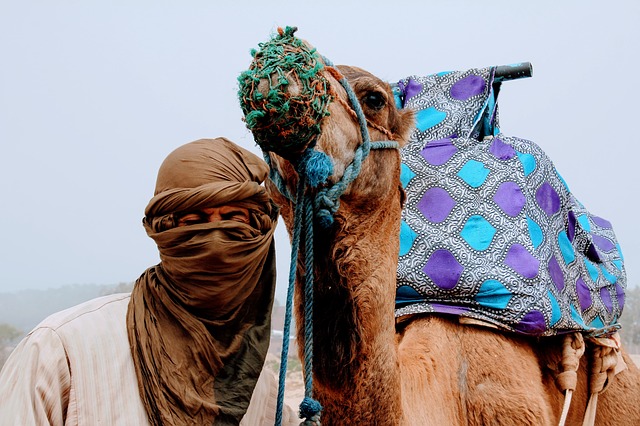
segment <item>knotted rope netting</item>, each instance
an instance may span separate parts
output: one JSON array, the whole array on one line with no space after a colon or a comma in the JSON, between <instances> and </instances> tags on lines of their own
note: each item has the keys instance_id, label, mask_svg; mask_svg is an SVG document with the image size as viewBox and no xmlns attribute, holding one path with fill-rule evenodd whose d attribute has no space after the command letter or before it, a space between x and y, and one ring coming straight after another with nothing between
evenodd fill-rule
<instances>
[{"instance_id":1,"label":"knotted rope netting","mask_svg":"<svg viewBox=\"0 0 640 426\"><path fill-rule=\"evenodd\" d=\"M239 91L241 107L245 115L246 124L263 150L277 153L287 159L297 159L306 148L312 148L320 133L322 119L329 114L328 106L333 97L328 81L320 72L324 67L317 52L295 36L296 27L286 27L283 31L280 27L277 34L271 40L259 44L260 50L252 50L253 61L249 69L239 76ZM269 86L267 91L263 86L267 81Z\"/></svg>"}]
</instances>

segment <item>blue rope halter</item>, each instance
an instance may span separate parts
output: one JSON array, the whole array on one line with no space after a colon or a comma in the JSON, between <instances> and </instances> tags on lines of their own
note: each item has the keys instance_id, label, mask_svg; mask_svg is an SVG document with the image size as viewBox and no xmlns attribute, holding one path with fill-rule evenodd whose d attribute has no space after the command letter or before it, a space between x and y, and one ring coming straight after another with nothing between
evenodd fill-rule
<instances>
[{"instance_id":1,"label":"blue rope halter","mask_svg":"<svg viewBox=\"0 0 640 426\"><path fill-rule=\"evenodd\" d=\"M280 426L282 422L282 415L291 323L291 315L297 262L301 240L303 244L305 265L304 302L304 331L305 335L304 356L304 372L305 396L300 405L300 417L305 419L303 425L320 425L320 413L323 407L312 396L313 383L312 374L313 339L313 284L314 280L313 267L313 243L314 213L319 225L326 229L333 224L333 216L339 207L339 199L350 183L356 179L361 170L362 163L373 149L399 148L399 144L394 141L371 142L366 119L356 96L345 77L339 79L346 92L350 103L357 116L361 134L362 142L356 150L352 162L347 166L341 179L330 187L319 190L314 199L305 189L314 188L327 181L333 172L333 163L327 155L312 148L307 149L295 168L299 176L297 192L293 200L279 173L271 165L269 156L265 153L265 158L271 169L270 178L282 194L294 203L295 207L288 289L287 295L282 349L275 425ZM334 66L327 58L323 58L325 65Z\"/></svg>"}]
</instances>

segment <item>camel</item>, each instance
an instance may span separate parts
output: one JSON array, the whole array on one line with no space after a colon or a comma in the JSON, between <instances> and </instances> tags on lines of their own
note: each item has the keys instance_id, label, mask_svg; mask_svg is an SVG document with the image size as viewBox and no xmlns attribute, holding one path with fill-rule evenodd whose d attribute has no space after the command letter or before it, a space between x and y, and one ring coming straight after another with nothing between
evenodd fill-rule
<instances>
[{"instance_id":1,"label":"camel","mask_svg":"<svg viewBox=\"0 0 640 426\"><path fill-rule=\"evenodd\" d=\"M532 338L476 325L462 324L454 316L423 314L394 318L394 307L401 213L404 195L399 181L401 159L397 149L373 150L363 162L359 175L346 189L333 216L333 223L327 230L315 224L314 256L313 353L314 396L323 406L321 420L324 425L558 425L563 408L564 396L555 383L562 352L563 337ZM364 70L351 66L332 66L323 58L318 57L318 76L323 84L315 84L315 91L324 85L331 98L324 117L318 118L319 134L305 141L333 160L333 173L324 184L306 190L311 193L338 181L354 158L354 153L363 141L356 117L340 78L345 77L353 89L366 118L371 141L394 140L401 144L406 142L414 125L412 111L396 109L390 85ZM640 371L623 349L622 354L628 368L616 376L598 399L595 424L618 425L640 424ZM306 146L268 153L271 166L280 177L289 194L295 194L299 178L297 166ZM577 382L565 424L581 425L589 397L588 364L591 352L587 350L577 369ZM273 183L269 181L268 190L279 206L289 234L293 237L295 202ZM266 98L275 79L286 77L285 90L297 94L304 86L293 73L284 73L247 84ZM280 143L271 131L283 117L272 107L261 119L264 130L250 127L258 144L267 139L274 146ZM295 295L296 324L304 324L304 293L298 284ZM305 336L303 327L298 327L297 336L302 359ZM279 136L296 140L297 128L289 127ZM304 282L304 259L298 259L298 282ZM292 31L281 31L280 36L292 35ZM243 107L247 118L251 108Z\"/></svg>"}]
</instances>

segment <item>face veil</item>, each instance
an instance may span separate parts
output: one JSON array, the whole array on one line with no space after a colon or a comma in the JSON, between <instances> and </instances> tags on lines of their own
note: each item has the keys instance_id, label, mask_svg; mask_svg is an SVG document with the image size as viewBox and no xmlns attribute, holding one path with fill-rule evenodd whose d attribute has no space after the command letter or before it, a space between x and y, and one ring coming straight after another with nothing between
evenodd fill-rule
<instances>
[{"instance_id":1,"label":"face veil","mask_svg":"<svg viewBox=\"0 0 640 426\"><path fill-rule=\"evenodd\" d=\"M147 233L157 244L161 262L143 273L134 286L127 316L128 333L141 396L151 424L237 424L245 413L264 361L269 343L271 309L275 285L275 250L273 238L277 212L261 184L267 176L268 168L258 157L223 138L211 140L199 140L183 146L171 153L160 167L154 196L146 208L143 224ZM228 220L176 227L176 213L235 203L250 210L250 224Z\"/></svg>"}]
</instances>

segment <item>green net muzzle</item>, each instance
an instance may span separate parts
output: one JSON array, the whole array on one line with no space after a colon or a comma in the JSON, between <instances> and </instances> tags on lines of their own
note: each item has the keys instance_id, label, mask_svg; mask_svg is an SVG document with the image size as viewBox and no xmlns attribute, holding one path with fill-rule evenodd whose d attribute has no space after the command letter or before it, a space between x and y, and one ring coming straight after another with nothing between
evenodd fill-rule
<instances>
[{"instance_id":1,"label":"green net muzzle","mask_svg":"<svg viewBox=\"0 0 640 426\"><path fill-rule=\"evenodd\" d=\"M259 44L259 50L252 50L253 60L248 70L243 72L238 78L239 84L239 98L247 127L252 132L257 143L263 151L275 153L287 159L297 159L306 149L314 146L321 131L321 124L324 117L329 115L328 106L333 97L328 81L320 71L325 67L315 49L293 35L297 28L287 27L279 30L269 41Z\"/></svg>"}]
</instances>

